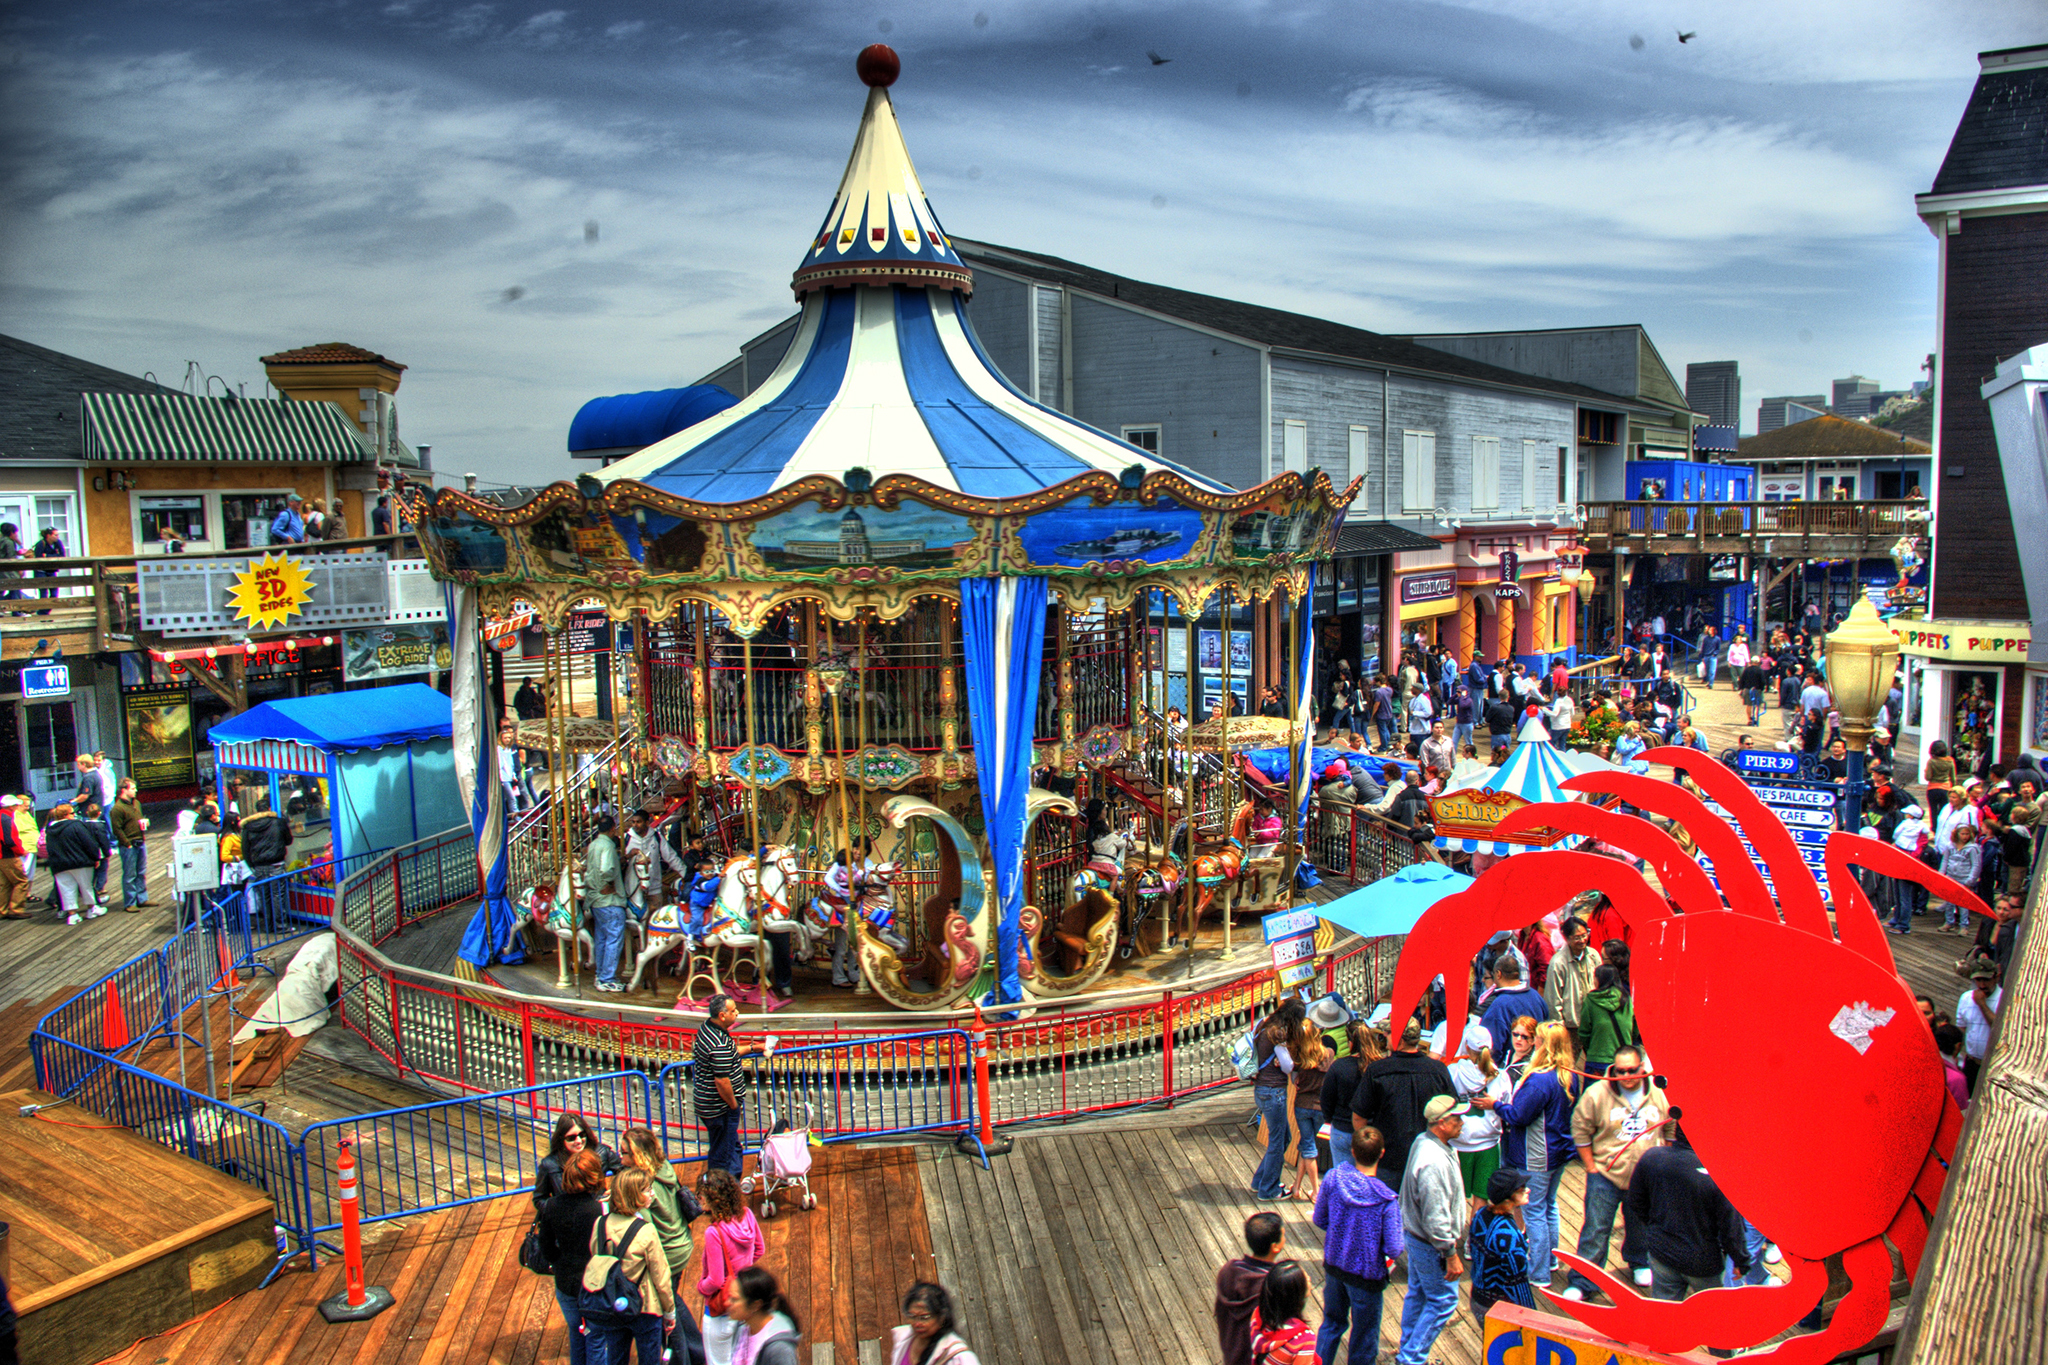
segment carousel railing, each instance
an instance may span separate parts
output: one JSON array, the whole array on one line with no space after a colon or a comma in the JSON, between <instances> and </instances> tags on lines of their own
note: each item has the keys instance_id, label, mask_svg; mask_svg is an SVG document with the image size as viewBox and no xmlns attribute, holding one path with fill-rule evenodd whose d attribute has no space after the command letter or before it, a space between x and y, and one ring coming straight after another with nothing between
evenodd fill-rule
<instances>
[{"instance_id":1,"label":"carousel railing","mask_svg":"<svg viewBox=\"0 0 2048 1365\"><path fill-rule=\"evenodd\" d=\"M1067 640L1067 657L1072 683L1071 699L1077 736L1103 726L1121 727L1127 724L1130 711L1130 652L1133 646L1127 615L1119 614L1117 618L1096 622L1081 618Z\"/></svg>"},{"instance_id":2,"label":"carousel railing","mask_svg":"<svg viewBox=\"0 0 2048 1365\"><path fill-rule=\"evenodd\" d=\"M1325 801L1319 793L1310 799L1304 835L1305 853L1324 879L1358 885L1374 882L1416 862L1441 862L1428 834L1390 820L1373 811L1345 803Z\"/></svg>"},{"instance_id":3,"label":"carousel railing","mask_svg":"<svg viewBox=\"0 0 2048 1365\"><path fill-rule=\"evenodd\" d=\"M740 646L727 642L714 653L708 673L707 724L711 745L722 752L743 748L749 743L800 753L806 744L805 668L787 644L756 645L752 653L753 723L750 737L746 659Z\"/></svg>"}]
</instances>

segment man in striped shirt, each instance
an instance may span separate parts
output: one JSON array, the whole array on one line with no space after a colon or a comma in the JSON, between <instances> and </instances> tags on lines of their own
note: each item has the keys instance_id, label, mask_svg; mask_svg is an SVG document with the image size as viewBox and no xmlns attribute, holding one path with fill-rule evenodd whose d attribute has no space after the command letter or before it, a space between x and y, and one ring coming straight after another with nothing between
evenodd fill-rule
<instances>
[{"instance_id":1,"label":"man in striped shirt","mask_svg":"<svg viewBox=\"0 0 2048 1365\"><path fill-rule=\"evenodd\" d=\"M692 1058L692 1091L698 1121L707 1131L709 1146L707 1169L723 1167L737 1179L742 1172L742 1153L739 1135L747 1079L740 1058L762 1051L761 1041L737 1042L729 1032L741 1017L737 1005L728 995L713 995L707 1006L707 1018L695 1036Z\"/></svg>"}]
</instances>

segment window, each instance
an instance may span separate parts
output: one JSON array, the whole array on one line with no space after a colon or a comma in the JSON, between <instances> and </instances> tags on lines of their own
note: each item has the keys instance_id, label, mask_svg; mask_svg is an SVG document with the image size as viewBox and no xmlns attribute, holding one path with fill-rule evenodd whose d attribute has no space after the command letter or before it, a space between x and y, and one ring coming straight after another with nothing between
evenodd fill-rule
<instances>
[{"instance_id":1,"label":"window","mask_svg":"<svg viewBox=\"0 0 2048 1365\"><path fill-rule=\"evenodd\" d=\"M1500 440L1496 437L1476 437L1471 437L1472 469L1472 486L1471 505L1475 510L1498 508L1500 504Z\"/></svg>"},{"instance_id":2,"label":"window","mask_svg":"<svg viewBox=\"0 0 2048 1365\"><path fill-rule=\"evenodd\" d=\"M1579 441L1585 444L1618 444L1619 424L1619 414L1584 410L1579 411Z\"/></svg>"},{"instance_id":3,"label":"window","mask_svg":"<svg viewBox=\"0 0 2048 1365\"><path fill-rule=\"evenodd\" d=\"M1369 440L1369 428L1355 425L1348 428L1348 448L1347 481L1356 481L1367 477Z\"/></svg>"},{"instance_id":4,"label":"window","mask_svg":"<svg viewBox=\"0 0 2048 1365\"><path fill-rule=\"evenodd\" d=\"M1155 456L1159 454L1161 427L1155 423L1147 425L1127 425L1122 427L1122 434L1125 441Z\"/></svg>"},{"instance_id":5,"label":"window","mask_svg":"<svg viewBox=\"0 0 2048 1365\"><path fill-rule=\"evenodd\" d=\"M1307 473L1307 425L1305 421L1289 419L1283 423L1283 469L1303 474Z\"/></svg>"},{"instance_id":6,"label":"window","mask_svg":"<svg viewBox=\"0 0 2048 1365\"><path fill-rule=\"evenodd\" d=\"M225 493L221 495L222 546L226 549L245 549L265 547L270 544L269 528L277 513L285 505L286 491L271 492Z\"/></svg>"},{"instance_id":7,"label":"window","mask_svg":"<svg viewBox=\"0 0 2048 1365\"><path fill-rule=\"evenodd\" d=\"M23 709L27 732L26 746L30 768L34 770L53 770L69 766L77 756L78 746L72 703L67 701L48 704L28 704Z\"/></svg>"},{"instance_id":8,"label":"window","mask_svg":"<svg viewBox=\"0 0 2048 1365\"><path fill-rule=\"evenodd\" d=\"M162 541L204 541L207 537L206 499L202 493L171 496L142 496L137 498L139 543L145 545Z\"/></svg>"},{"instance_id":9,"label":"window","mask_svg":"<svg viewBox=\"0 0 2048 1365\"><path fill-rule=\"evenodd\" d=\"M1539 454L1542 443L1525 439L1522 443L1522 475L1521 502L1524 507L1531 510L1548 506L1547 490L1539 486Z\"/></svg>"},{"instance_id":10,"label":"window","mask_svg":"<svg viewBox=\"0 0 2048 1365\"><path fill-rule=\"evenodd\" d=\"M1558 504L1562 507L1569 506L1573 501L1570 491L1571 487L1570 468L1570 452L1568 446L1557 446L1556 484Z\"/></svg>"},{"instance_id":11,"label":"window","mask_svg":"<svg viewBox=\"0 0 2048 1365\"><path fill-rule=\"evenodd\" d=\"M1436 484L1435 477L1435 434L1427 431L1403 431L1403 510L1429 512L1435 509Z\"/></svg>"},{"instance_id":12,"label":"window","mask_svg":"<svg viewBox=\"0 0 2048 1365\"><path fill-rule=\"evenodd\" d=\"M1594 468L1590 461L1575 461L1578 501L1584 503L1593 501L1594 479Z\"/></svg>"}]
</instances>

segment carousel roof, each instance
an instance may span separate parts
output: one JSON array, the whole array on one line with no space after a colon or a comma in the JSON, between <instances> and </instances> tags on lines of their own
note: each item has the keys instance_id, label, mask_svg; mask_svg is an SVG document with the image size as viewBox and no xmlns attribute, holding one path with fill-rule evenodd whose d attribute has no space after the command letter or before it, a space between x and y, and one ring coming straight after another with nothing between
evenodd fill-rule
<instances>
[{"instance_id":1,"label":"carousel roof","mask_svg":"<svg viewBox=\"0 0 2048 1365\"><path fill-rule=\"evenodd\" d=\"M932 212L902 139L886 86L896 77L894 53L863 52L860 73L872 88L838 194L792 283L803 309L793 340L773 374L739 403L600 471L602 480L632 479L680 497L714 503L744 502L814 474L841 479L852 469L917 477L941 489L990 499L1023 496L1093 471L1168 470L1201 488L1229 493L1229 486L1169 462L1034 401L1010 384L990 362L968 320L964 301L972 280Z\"/></svg>"},{"instance_id":2,"label":"carousel roof","mask_svg":"<svg viewBox=\"0 0 2048 1365\"><path fill-rule=\"evenodd\" d=\"M1505 792L1533 803L1584 801L1583 795L1565 790L1562 784L1584 772L1612 767L1595 756L1560 753L1539 721L1528 719L1503 765L1470 774L1469 778L1452 783L1449 791L1478 789ZM1531 846L1495 840L1439 835L1435 841L1437 847L1505 856L1534 850ZM1571 835L1559 839L1549 848L1572 848L1583 841L1583 836Z\"/></svg>"}]
</instances>

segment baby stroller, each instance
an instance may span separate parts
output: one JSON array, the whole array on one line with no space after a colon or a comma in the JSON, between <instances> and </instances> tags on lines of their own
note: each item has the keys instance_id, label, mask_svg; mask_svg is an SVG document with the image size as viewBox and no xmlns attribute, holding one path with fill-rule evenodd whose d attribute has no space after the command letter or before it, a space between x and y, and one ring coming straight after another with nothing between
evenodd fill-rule
<instances>
[{"instance_id":1,"label":"baby stroller","mask_svg":"<svg viewBox=\"0 0 2048 1365\"><path fill-rule=\"evenodd\" d=\"M776 1206L773 1196L777 1190L802 1189L800 1208L815 1209L817 1201L807 1182L813 1161L810 1141L811 1115L808 1105L798 1104L796 1123L776 1122L771 1112L771 1131L763 1141L759 1160L763 1195L762 1216L773 1216Z\"/></svg>"}]
</instances>

